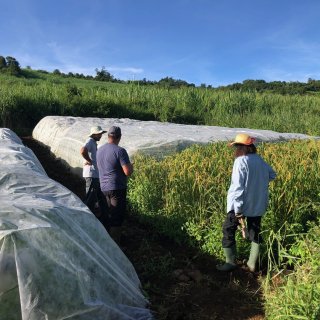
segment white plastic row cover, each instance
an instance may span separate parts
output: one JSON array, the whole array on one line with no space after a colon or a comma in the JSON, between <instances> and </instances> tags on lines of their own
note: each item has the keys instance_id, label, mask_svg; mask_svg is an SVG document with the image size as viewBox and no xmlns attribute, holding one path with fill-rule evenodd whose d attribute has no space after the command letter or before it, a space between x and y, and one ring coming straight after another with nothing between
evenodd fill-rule
<instances>
[{"instance_id":1,"label":"white plastic row cover","mask_svg":"<svg viewBox=\"0 0 320 320\"><path fill-rule=\"evenodd\" d=\"M165 123L154 121L143 121L128 119L104 118L87 118L73 117L47 116L40 121L33 130L33 137L37 140L49 147L54 155L62 160L78 174L81 175L83 159L81 157L79 151L88 137L91 127L99 125L106 131L112 126L119 126L122 131L122 138L120 143L128 152L130 157L133 157L137 152L152 155L159 157L173 153L184 149L193 144L206 144L210 142L225 141L230 141L239 133L247 133L255 137L258 141L268 141L273 142L294 139L309 139L308 135L293 133L282 133L266 130L261 130L242 128L232 128L212 126L194 125L186 125L169 123ZM100 145L106 142L107 138L105 134L100 141Z\"/></svg>"},{"instance_id":2,"label":"white plastic row cover","mask_svg":"<svg viewBox=\"0 0 320 320\"><path fill-rule=\"evenodd\" d=\"M10 129L0 129L0 199L1 203L0 220L0 319L20 320L25 319L35 320L52 319L106 320L111 319L152 319L150 312L146 307L147 302L139 289L140 283L133 266L119 248L111 239L101 224L77 196L58 183L50 179L31 150L24 146L19 138Z\"/></svg>"}]
</instances>

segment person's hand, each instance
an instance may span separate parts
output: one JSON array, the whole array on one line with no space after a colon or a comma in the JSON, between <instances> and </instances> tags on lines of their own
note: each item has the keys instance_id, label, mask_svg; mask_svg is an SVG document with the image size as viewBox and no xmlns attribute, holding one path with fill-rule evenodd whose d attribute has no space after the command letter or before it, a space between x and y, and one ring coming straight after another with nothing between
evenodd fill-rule
<instances>
[{"instance_id":1,"label":"person's hand","mask_svg":"<svg viewBox=\"0 0 320 320\"><path fill-rule=\"evenodd\" d=\"M91 161L87 161L83 164L86 165L90 165L91 167L92 163Z\"/></svg>"}]
</instances>

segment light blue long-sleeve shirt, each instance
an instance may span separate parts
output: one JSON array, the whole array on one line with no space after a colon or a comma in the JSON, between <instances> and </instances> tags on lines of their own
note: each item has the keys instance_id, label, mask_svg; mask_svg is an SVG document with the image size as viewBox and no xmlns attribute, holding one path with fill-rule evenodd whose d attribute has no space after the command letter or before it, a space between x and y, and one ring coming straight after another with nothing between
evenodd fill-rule
<instances>
[{"instance_id":1,"label":"light blue long-sleeve shirt","mask_svg":"<svg viewBox=\"0 0 320 320\"><path fill-rule=\"evenodd\" d=\"M227 212L234 210L236 214L241 213L245 216L253 217L258 216L262 216L266 211L268 204L268 196L269 198L268 186L270 181L276 178L276 172L257 154L248 154L248 155L237 157L234 162L231 183L227 197Z\"/></svg>"}]
</instances>

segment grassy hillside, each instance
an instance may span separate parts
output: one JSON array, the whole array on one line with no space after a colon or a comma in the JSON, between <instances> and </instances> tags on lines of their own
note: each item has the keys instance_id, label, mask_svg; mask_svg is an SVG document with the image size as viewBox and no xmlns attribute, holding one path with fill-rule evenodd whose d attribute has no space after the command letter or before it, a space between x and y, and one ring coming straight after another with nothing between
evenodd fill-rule
<instances>
[{"instance_id":1,"label":"grassy hillside","mask_svg":"<svg viewBox=\"0 0 320 320\"><path fill-rule=\"evenodd\" d=\"M90 117L126 117L136 119L165 121L179 123L200 124L235 127L243 127L267 129L283 132L297 132L315 135L320 135L320 123L317 119L320 114L320 97L317 93L306 95L283 95L270 93L245 92L189 87L172 89L155 86L144 86L136 84L104 82L72 78L66 78L53 74L30 70L23 70L24 77L17 77L4 74L0 74L0 119L2 127L8 127L19 133L29 133L39 120L46 115L58 115Z\"/></svg>"}]
</instances>

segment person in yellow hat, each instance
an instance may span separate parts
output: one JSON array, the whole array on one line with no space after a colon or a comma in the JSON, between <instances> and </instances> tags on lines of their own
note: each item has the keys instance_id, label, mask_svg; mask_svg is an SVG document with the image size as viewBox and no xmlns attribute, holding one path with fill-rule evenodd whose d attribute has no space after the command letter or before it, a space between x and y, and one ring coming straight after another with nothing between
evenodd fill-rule
<instances>
[{"instance_id":1,"label":"person in yellow hat","mask_svg":"<svg viewBox=\"0 0 320 320\"><path fill-rule=\"evenodd\" d=\"M222 245L225 257L225 263L216 267L221 271L230 271L236 268L236 242L235 237L237 228L246 222L246 231L243 236L251 242L250 255L247 264L248 269L253 273L256 269L256 263L258 259L260 248L260 244L262 240L260 233L261 223L261 218L265 213L267 208L269 195L268 192L269 181L276 179L276 173L262 158L257 152L256 146L254 145L255 139L247 134L241 133L236 136L234 141L228 145L234 147L235 153L235 159L233 167L231 182L228 192L227 199L227 215L223 225L223 232Z\"/></svg>"}]
</instances>

